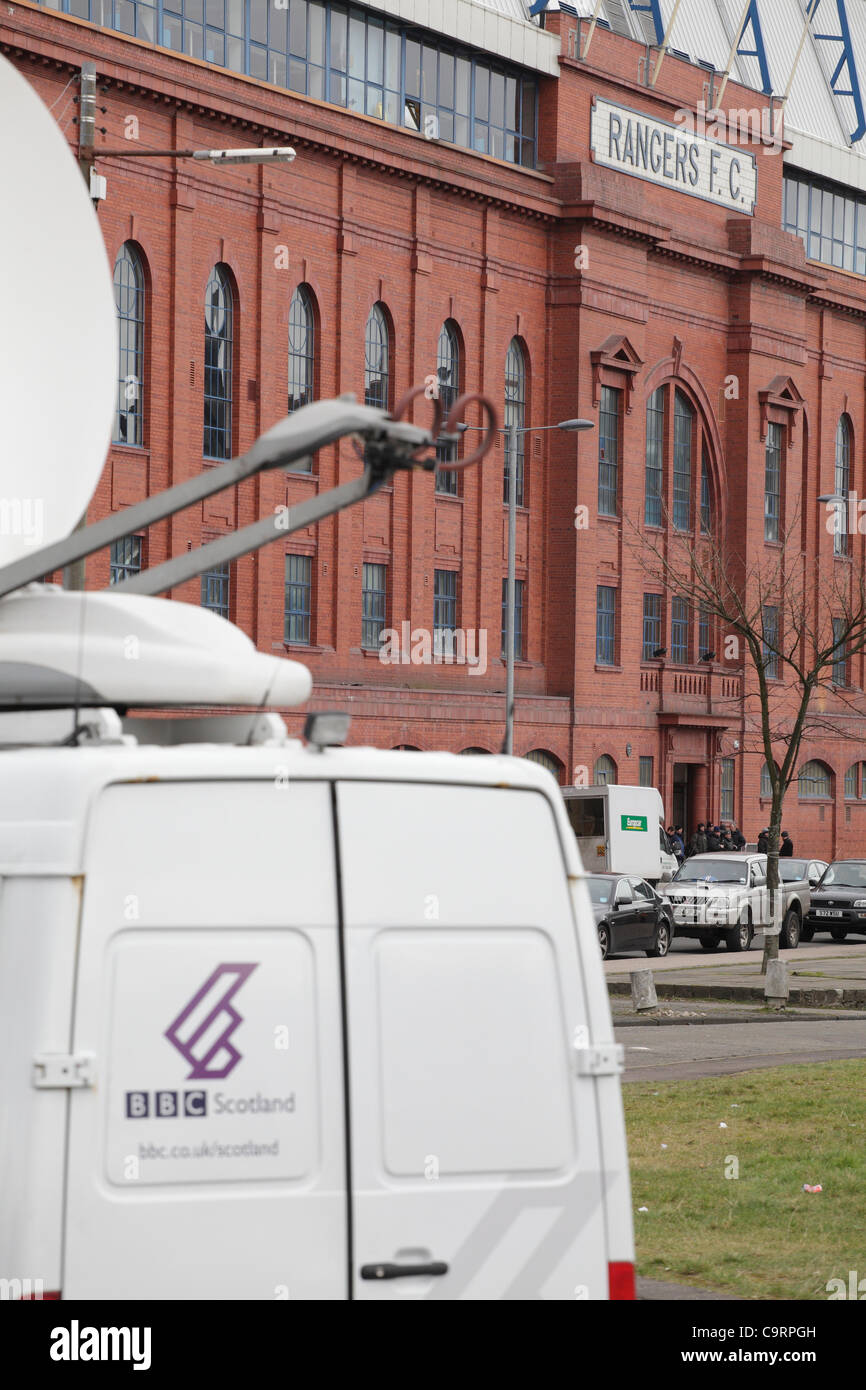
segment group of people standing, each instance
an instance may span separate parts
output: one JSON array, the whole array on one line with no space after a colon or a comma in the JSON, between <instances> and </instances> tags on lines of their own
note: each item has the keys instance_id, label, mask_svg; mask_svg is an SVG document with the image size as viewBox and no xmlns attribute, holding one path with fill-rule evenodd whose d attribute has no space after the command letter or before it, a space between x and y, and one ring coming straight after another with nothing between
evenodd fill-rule
<instances>
[{"instance_id":1,"label":"group of people standing","mask_svg":"<svg viewBox=\"0 0 866 1390\"><path fill-rule=\"evenodd\" d=\"M746 839L734 822L713 826L699 821L695 832L686 846L682 827L669 826L667 832L669 839L680 862L694 855L710 852L741 852L746 846ZM781 831L780 857L792 856L794 845L787 831ZM765 829L760 832L757 842L757 853L767 854L769 850L769 831Z\"/></svg>"}]
</instances>

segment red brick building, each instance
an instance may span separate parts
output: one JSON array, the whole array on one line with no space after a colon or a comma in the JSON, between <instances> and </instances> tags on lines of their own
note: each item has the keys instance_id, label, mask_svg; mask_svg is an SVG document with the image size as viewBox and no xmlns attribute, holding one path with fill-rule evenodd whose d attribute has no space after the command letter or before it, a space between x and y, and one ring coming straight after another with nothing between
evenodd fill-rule
<instances>
[{"instance_id":1,"label":"red brick building","mask_svg":"<svg viewBox=\"0 0 866 1390\"><path fill-rule=\"evenodd\" d=\"M636 525L694 531L723 524L755 553L799 514L806 572L863 565L863 537L837 557L819 497L836 489L842 455L849 487L866 494L866 284L858 231L841 230L839 266L823 264L799 218L792 152L809 199L843 197L822 176L810 136L786 140L784 156L750 145L678 147L675 125L707 99L707 65L669 55L650 88L643 41L600 27L584 60L574 12L547 13L543 33L517 8L486 9L475 0L442 0L464 24L425 31L409 0L349 12L348 59L338 5L308 4L300 45L256 30L256 3L233 38L233 4L131 3L110 13L95 0L22 1L0 15L0 49L27 74L75 144L73 79L83 58L95 60L101 88L98 146L180 149L292 143L293 165L219 168L168 158L99 160L109 191L99 213L124 320L117 429L90 518L132 503L246 447L293 404L350 390L390 405L437 368L447 389L485 393L526 428L586 416L594 433L529 432L518 467L517 569L520 607L515 753L545 756L563 783L593 775L660 786L671 820L732 815L752 840L768 816L738 660L725 659L724 640L650 581L629 542ZM172 595L221 607L266 651L286 651L312 667L319 704L353 711L352 742L497 752L503 737L502 595L507 560L502 447L457 475L401 477L368 502ZM809 739L802 761L817 763L789 793L786 824L803 853L866 850L866 730L850 693L824 707L837 726ZM358 474L358 451L348 442L320 451L309 474L266 475L116 549L114 567L148 565ZM381 628L403 633L458 629L475 662L382 662ZM731 80L724 107L767 110L767 97ZM88 584L102 588L110 580L109 556L88 561ZM364 33L366 64L353 78L352 36ZM328 62L315 63L318 20L327 21ZM851 658L850 688L864 689L864 658ZM862 196L851 179L846 193L859 223Z\"/></svg>"}]
</instances>

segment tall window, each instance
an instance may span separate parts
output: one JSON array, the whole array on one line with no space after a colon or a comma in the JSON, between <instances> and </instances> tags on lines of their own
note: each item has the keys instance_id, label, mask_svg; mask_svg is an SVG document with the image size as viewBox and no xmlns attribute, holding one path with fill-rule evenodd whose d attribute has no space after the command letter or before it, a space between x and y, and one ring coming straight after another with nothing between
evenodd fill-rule
<instances>
[{"instance_id":1,"label":"tall window","mask_svg":"<svg viewBox=\"0 0 866 1390\"><path fill-rule=\"evenodd\" d=\"M129 535L112 543L110 554L110 584L116 584L141 572L143 565L143 535Z\"/></svg>"},{"instance_id":2,"label":"tall window","mask_svg":"<svg viewBox=\"0 0 866 1390\"><path fill-rule=\"evenodd\" d=\"M671 618L671 661L675 664L688 664L689 658L689 644L690 610L688 600L680 597L672 598Z\"/></svg>"},{"instance_id":3,"label":"tall window","mask_svg":"<svg viewBox=\"0 0 866 1390\"><path fill-rule=\"evenodd\" d=\"M382 306L377 302L372 308L367 320L365 332L365 404L387 410L389 403L390 369L390 349L388 323Z\"/></svg>"},{"instance_id":4,"label":"tall window","mask_svg":"<svg viewBox=\"0 0 866 1390\"><path fill-rule=\"evenodd\" d=\"M288 387L288 413L293 412L314 400L315 319L311 294L306 285L300 285L295 290L290 301L289 314L289 364Z\"/></svg>"},{"instance_id":5,"label":"tall window","mask_svg":"<svg viewBox=\"0 0 866 1390\"><path fill-rule=\"evenodd\" d=\"M229 618L230 598L230 567L228 562L216 566L201 575L201 606L217 613L224 618Z\"/></svg>"},{"instance_id":6,"label":"tall window","mask_svg":"<svg viewBox=\"0 0 866 1390\"><path fill-rule=\"evenodd\" d=\"M710 535L712 528L712 509L708 454L705 444L702 448L701 461L701 477L700 524L701 534Z\"/></svg>"},{"instance_id":7,"label":"tall window","mask_svg":"<svg viewBox=\"0 0 866 1390\"><path fill-rule=\"evenodd\" d=\"M639 756L639 786L652 787L654 784L654 760L652 756Z\"/></svg>"},{"instance_id":8,"label":"tall window","mask_svg":"<svg viewBox=\"0 0 866 1390\"><path fill-rule=\"evenodd\" d=\"M798 772L798 795L800 799L821 799L830 798L832 794L831 776L828 768L821 762L813 760L804 764Z\"/></svg>"},{"instance_id":9,"label":"tall window","mask_svg":"<svg viewBox=\"0 0 866 1390\"><path fill-rule=\"evenodd\" d=\"M619 413L620 391L604 385L601 389L599 427L598 487L598 510L601 515L616 516L617 512L619 447Z\"/></svg>"},{"instance_id":10,"label":"tall window","mask_svg":"<svg viewBox=\"0 0 866 1390\"><path fill-rule=\"evenodd\" d=\"M809 258L864 275L866 271L866 201L862 194L852 197L852 190L844 185L820 180L807 174L785 174L783 178L783 225L785 230L801 236Z\"/></svg>"},{"instance_id":11,"label":"tall window","mask_svg":"<svg viewBox=\"0 0 866 1390\"><path fill-rule=\"evenodd\" d=\"M775 680L779 678L779 659L778 646L779 640L778 617L778 608L774 606L766 606L762 608L763 650L763 659L766 677Z\"/></svg>"},{"instance_id":12,"label":"tall window","mask_svg":"<svg viewBox=\"0 0 866 1390\"><path fill-rule=\"evenodd\" d=\"M434 656L452 657L456 654L457 604L457 572L448 570L434 570L434 629L433 638Z\"/></svg>"},{"instance_id":13,"label":"tall window","mask_svg":"<svg viewBox=\"0 0 866 1390\"><path fill-rule=\"evenodd\" d=\"M856 762L847 769L844 780L844 795L846 799L866 799L866 762Z\"/></svg>"},{"instance_id":14,"label":"tall window","mask_svg":"<svg viewBox=\"0 0 866 1390\"><path fill-rule=\"evenodd\" d=\"M454 325L446 320L440 331L437 350L437 373L443 422L447 417L459 391L460 362L459 357L459 341ZM438 444L437 449L437 464L435 490L440 493L458 495L458 471L442 466L457 459L457 446L453 444Z\"/></svg>"},{"instance_id":15,"label":"tall window","mask_svg":"<svg viewBox=\"0 0 866 1390\"><path fill-rule=\"evenodd\" d=\"M364 563L362 573L362 648L374 650L381 646L381 635L386 623L387 583L387 568L384 564Z\"/></svg>"},{"instance_id":16,"label":"tall window","mask_svg":"<svg viewBox=\"0 0 866 1390\"><path fill-rule=\"evenodd\" d=\"M504 424L507 431L511 427L518 430L516 445L516 485L517 505L522 506L524 502L524 436L521 432L525 422L526 384L526 370L524 353L518 338L513 338L509 346L506 358ZM512 463L507 436L504 474L504 502L509 501L509 469Z\"/></svg>"},{"instance_id":17,"label":"tall window","mask_svg":"<svg viewBox=\"0 0 866 1390\"><path fill-rule=\"evenodd\" d=\"M772 787L770 771L765 761L761 766L760 783L760 798L771 798L772 794Z\"/></svg>"},{"instance_id":18,"label":"tall window","mask_svg":"<svg viewBox=\"0 0 866 1390\"><path fill-rule=\"evenodd\" d=\"M720 816L723 821L733 821L734 817L734 758L721 758L720 795Z\"/></svg>"},{"instance_id":19,"label":"tall window","mask_svg":"<svg viewBox=\"0 0 866 1390\"><path fill-rule=\"evenodd\" d=\"M212 270L207 286L205 300L205 360L203 453L206 458L227 459L232 455L233 354L233 328L234 308L232 288L228 274L224 267L218 265Z\"/></svg>"},{"instance_id":20,"label":"tall window","mask_svg":"<svg viewBox=\"0 0 866 1390\"><path fill-rule=\"evenodd\" d=\"M145 282L142 261L136 248L128 241L120 249L114 266L114 289L118 323L118 386L114 442L139 447L143 444L143 374L145 299Z\"/></svg>"},{"instance_id":21,"label":"tall window","mask_svg":"<svg viewBox=\"0 0 866 1390\"><path fill-rule=\"evenodd\" d=\"M601 755L597 760L594 766L593 785L606 785L615 783L616 779L616 765L613 759L607 755Z\"/></svg>"},{"instance_id":22,"label":"tall window","mask_svg":"<svg viewBox=\"0 0 866 1390\"><path fill-rule=\"evenodd\" d=\"M835 448L835 484L834 488L836 495L847 499L850 486L850 448L851 434L850 423L846 415L841 415L837 426ZM847 531L848 507L837 507L835 516L836 528L834 532L834 555L847 556L850 552L850 539Z\"/></svg>"},{"instance_id":23,"label":"tall window","mask_svg":"<svg viewBox=\"0 0 866 1390\"><path fill-rule=\"evenodd\" d=\"M698 618L698 658L709 660L714 653L712 631L713 627L712 616L705 604L701 603L699 607Z\"/></svg>"},{"instance_id":24,"label":"tall window","mask_svg":"<svg viewBox=\"0 0 866 1390\"><path fill-rule=\"evenodd\" d=\"M525 580L515 580L514 648L514 654L515 660L522 660L524 656L524 602ZM502 580L502 612L501 653L503 661L507 655L507 578Z\"/></svg>"},{"instance_id":25,"label":"tall window","mask_svg":"<svg viewBox=\"0 0 866 1390\"><path fill-rule=\"evenodd\" d=\"M284 640L288 643L308 645L310 641L311 613L312 557L303 555L290 554L285 556L284 613Z\"/></svg>"},{"instance_id":26,"label":"tall window","mask_svg":"<svg viewBox=\"0 0 866 1390\"><path fill-rule=\"evenodd\" d=\"M780 519L782 428L781 424L770 422L767 429L765 460L765 540L778 542L780 531Z\"/></svg>"},{"instance_id":27,"label":"tall window","mask_svg":"<svg viewBox=\"0 0 866 1390\"><path fill-rule=\"evenodd\" d=\"M848 687L848 667L847 644L844 640L848 625L844 618L832 619L832 628L835 651L833 656L832 675L833 684L842 687Z\"/></svg>"},{"instance_id":28,"label":"tall window","mask_svg":"<svg viewBox=\"0 0 866 1390\"><path fill-rule=\"evenodd\" d=\"M615 665L616 617L616 589L609 586L597 586L596 649L596 663L603 665Z\"/></svg>"},{"instance_id":29,"label":"tall window","mask_svg":"<svg viewBox=\"0 0 866 1390\"><path fill-rule=\"evenodd\" d=\"M655 659L657 651L661 649L662 641L662 594L644 593L643 601L642 660L649 660Z\"/></svg>"},{"instance_id":30,"label":"tall window","mask_svg":"<svg viewBox=\"0 0 866 1390\"><path fill-rule=\"evenodd\" d=\"M661 526L662 520L664 421L666 392L664 387L660 387L648 398L646 410L645 494L645 521L647 525Z\"/></svg>"},{"instance_id":31,"label":"tall window","mask_svg":"<svg viewBox=\"0 0 866 1390\"><path fill-rule=\"evenodd\" d=\"M676 390L674 404L673 526L678 530L689 531L691 524L691 473L695 411L691 404L682 392Z\"/></svg>"}]
</instances>

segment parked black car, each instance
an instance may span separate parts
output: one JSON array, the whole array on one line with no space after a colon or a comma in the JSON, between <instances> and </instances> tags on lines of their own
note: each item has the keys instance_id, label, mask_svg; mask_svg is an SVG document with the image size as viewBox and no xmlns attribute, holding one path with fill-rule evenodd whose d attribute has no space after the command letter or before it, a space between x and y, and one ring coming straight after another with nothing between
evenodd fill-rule
<instances>
[{"instance_id":1,"label":"parked black car","mask_svg":"<svg viewBox=\"0 0 866 1390\"><path fill-rule=\"evenodd\" d=\"M596 921L602 958L619 951L642 950L649 956L662 957L667 955L673 935L673 921L670 907L645 880L637 877L612 873L592 874L587 881Z\"/></svg>"},{"instance_id":2,"label":"parked black car","mask_svg":"<svg viewBox=\"0 0 866 1390\"><path fill-rule=\"evenodd\" d=\"M845 860L831 862L811 894L811 903L802 931L802 941L810 941L817 931L829 931L833 941L844 941L850 932L866 936L866 860Z\"/></svg>"}]
</instances>

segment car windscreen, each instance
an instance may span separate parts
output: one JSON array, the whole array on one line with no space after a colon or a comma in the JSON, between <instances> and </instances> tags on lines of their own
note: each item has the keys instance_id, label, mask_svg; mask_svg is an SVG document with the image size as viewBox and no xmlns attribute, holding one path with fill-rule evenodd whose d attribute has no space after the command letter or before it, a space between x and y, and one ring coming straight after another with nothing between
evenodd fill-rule
<instances>
[{"instance_id":1,"label":"car windscreen","mask_svg":"<svg viewBox=\"0 0 866 1390\"><path fill-rule=\"evenodd\" d=\"M866 862L841 862L828 867L820 882L820 888L833 886L838 887L861 888L866 889Z\"/></svg>"},{"instance_id":2,"label":"car windscreen","mask_svg":"<svg viewBox=\"0 0 866 1390\"><path fill-rule=\"evenodd\" d=\"M602 905L606 905L611 901L614 886L613 881L595 877L589 877L587 880L590 896L593 903Z\"/></svg>"},{"instance_id":3,"label":"car windscreen","mask_svg":"<svg viewBox=\"0 0 866 1390\"><path fill-rule=\"evenodd\" d=\"M704 882L742 884L747 883L748 867L744 862L732 862L726 859L716 860L687 860L673 877L673 882Z\"/></svg>"},{"instance_id":4,"label":"car windscreen","mask_svg":"<svg viewBox=\"0 0 866 1390\"><path fill-rule=\"evenodd\" d=\"M779 868L780 878L782 882L791 882L803 879L807 876L808 861L790 859L779 860Z\"/></svg>"}]
</instances>

